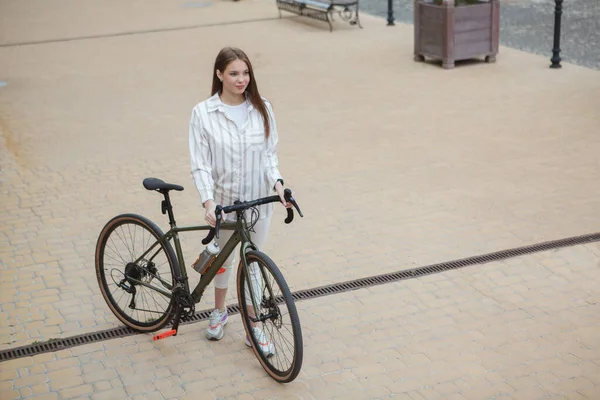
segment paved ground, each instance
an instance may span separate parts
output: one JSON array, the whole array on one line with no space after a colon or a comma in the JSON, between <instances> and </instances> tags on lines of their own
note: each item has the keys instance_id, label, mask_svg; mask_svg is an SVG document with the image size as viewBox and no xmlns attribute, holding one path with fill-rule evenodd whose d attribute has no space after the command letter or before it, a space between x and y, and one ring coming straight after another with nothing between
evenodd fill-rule
<instances>
[{"instance_id":1,"label":"paved ground","mask_svg":"<svg viewBox=\"0 0 600 400\"><path fill-rule=\"evenodd\" d=\"M566 249L442 274L298 303L305 337L305 362L299 379L288 385L276 384L266 376L242 341L243 329L238 317L233 317L223 341L216 344L200 340L196 325L188 326L173 340L154 343L145 335L110 341L4 363L1 377L6 399L48 394L46 398L139 399L207 399L228 398L251 399L371 399L396 397L402 399L596 399L600 394L600 328L597 321L600 246L595 244Z\"/></svg>"},{"instance_id":2,"label":"paved ground","mask_svg":"<svg viewBox=\"0 0 600 400\"><path fill-rule=\"evenodd\" d=\"M566 63L560 72L547 69L547 58L504 47L496 64L462 63L450 73L435 65L412 62L412 27L399 24L392 32L381 19L365 16L363 30L337 23L332 34L320 23L297 18L279 19L271 1L215 2L209 7L184 7L176 1L94 3L86 9L76 1L7 1L0 4L2 43L47 42L0 48L1 75L8 85L0 88L0 205L0 349L119 326L98 293L93 271L95 240L104 223L117 212L140 212L165 227L158 196L141 188L142 178L154 175L187 187L174 197L178 223L200 223L199 200L188 173L187 126L192 105L207 96L212 59L220 47L233 43L247 50L254 62L262 92L275 103L281 139L280 157L286 181L296 192L306 217L289 226L277 221L265 250L279 263L293 290L301 289L548 240L598 231L599 127L600 79L597 71ZM203 387L216 398L333 398L491 398L502 395L517 399L598 397L600 370L597 311L599 273L596 243L298 303L306 339L305 367L296 383L282 387L269 380L241 341L241 323L234 317L223 343L207 343L200 334L204 324L188 325L177 338L154 344L147 335L125 338L0 364L1 400L45 395L49 398L196 398ZM184 238L185 257L191 261L198 252L199 235ZM210 307L210 292L199 308ZM151 31L143 34L116 35L123 32Z\"/></svg>"},{"instance_id":3,"label":"paved ground","mask_svg":"<svg viewBox=\"0 0 600 400\"><path fill-rule=\"evenodd\" d=\"M544 57L549 61L552 55L554 34L555 0L501 0L500 41L502 45L538 54ZM561 26L561 58L566 61L591 68L600 69L600 2L596 0L573 0L563 2L563 10ZM413 24L414 15L414 0L393 0L393 12L397 22ZM388 18L388 2L379 0L361 0L361 9L370 14Z\"/></svg>"}]
</instances>

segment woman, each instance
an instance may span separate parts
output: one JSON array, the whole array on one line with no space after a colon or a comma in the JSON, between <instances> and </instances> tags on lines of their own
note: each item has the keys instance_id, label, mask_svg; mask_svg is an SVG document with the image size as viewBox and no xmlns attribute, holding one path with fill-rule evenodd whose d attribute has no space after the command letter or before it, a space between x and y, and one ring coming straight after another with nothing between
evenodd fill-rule
<instances>
[{"instance_id":1,"label":"woman","mask_svg":"<svg viewBox=\"0 0 600 400\"><path fill-rule=\"evenodd\" d=\"M277 192L286 208L292 206L284 200L283 180L278 169L277 147L278 135L272 107L268 101L260 96L250 61L242 50L226 46L218 53L214 64L211 97L195 106L192 112L189 135L191 162L191 173L205 210L205 222L214 227L216 223L215 208L217 204L225 206L233 204L235 200L246 201L270 195L273 190ZM206 336L209 340L220 340L224 334L223 328L228 319L225 301L235 255L234 251L215 278L215 308L211 314ZM266 241L274 205L268 204L259 207L260 216L250 236L254 244L261 249ZM272 352L272 346L261 331L254 331L263 352ZM217 241L221 249L231 235L232 231L222 231ZM235 215L227 215L228 219L235 219ZM245 343L251 345L247 337Z\"/></svg>"}]
</instances>

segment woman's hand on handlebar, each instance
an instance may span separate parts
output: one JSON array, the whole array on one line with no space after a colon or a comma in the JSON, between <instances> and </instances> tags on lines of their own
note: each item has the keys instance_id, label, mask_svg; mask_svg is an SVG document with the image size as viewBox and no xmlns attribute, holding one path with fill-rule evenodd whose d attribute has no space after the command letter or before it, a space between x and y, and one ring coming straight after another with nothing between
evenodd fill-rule
<instances>
[{"instance_id":1,"label":"woman's hand on handlebar","mask_svg":"<svg viewBox=\"0 0 600 400\"><path fill-rule=\"evenodd\" d=\"M283 204L285 208L290 208L292 207L292 203L286 200L284 192L284 188L281 182L277 181L275 185L275 190L279 196L280 198L281 203ZM292 193L292 198L293 196L293 191Z\"/></svg>"},{"instance_id":2,"label":"woman's hand on handlebar","mask_svg":"<svg viewBox=\"0 0 600 400\"><path fill-rule=\"evenodd\" d=\"M279 201L284 205L287 211L287 216L284 222L288 224L292 222L294 217L293 208L295 208L299 215L304 217L294 197L291 189L284 189L281 183L278 181L275 188L278 194L250 201L242 202L236 202L232 205L224 207L220 205L216 205L212 199L206 201L202 204L206 210L205 217L205 221L212 227L209 232L206 238L201 241L205 245L211 242L214 237L219 238L219 231L221 223L224 220L227 213L244 211L249 208L260 205L273 203ZM215 214L220 212L221 218L217 219Z\"/></svg>"},{"instance_id":3,"label":"woman's hand on handlebar","mask_svg":"<svg viewBox=\"0 0 600 400\"><path fill-rule=\"evenodd\" d=\"M203 205L206 211L205 214L205 219L206 223L210 225L211 227L215 227L216 223L216 217L215 212L216 206L213 200L209 198ZM224 213L222 212L222 216L224 217Z\"/></svg>"}]
</instances>

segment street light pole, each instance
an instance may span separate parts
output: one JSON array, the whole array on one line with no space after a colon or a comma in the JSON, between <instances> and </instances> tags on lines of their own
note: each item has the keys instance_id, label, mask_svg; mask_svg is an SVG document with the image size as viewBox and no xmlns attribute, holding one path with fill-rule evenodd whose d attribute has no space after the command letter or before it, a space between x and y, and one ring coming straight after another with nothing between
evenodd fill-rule
<instances>
[{"instance_id":1,"label":"street light pole","mask_svg":"<svg viewBox=\"0 0 600 400\"><path fill-rule=\"evenodd\" d=\"M561 60L559 53L560 53L560 42L561 28L562 6L563 0L555 0L555 15L554 32L554 36L553 55L551 59L552 65L551 63L550 68L561 68L560 62Z\"/></svg>"},{"instance_id":2,"label":"street light pole","mask_svg":"<svg viewBox=\"0 0 600 400\"><path fill-rule=\"evenodd\" d=\"M396 25L394 24L393 5L393 0L388 0L388 13L387 26L392 26Z\"/></svg>"}]
</instances>

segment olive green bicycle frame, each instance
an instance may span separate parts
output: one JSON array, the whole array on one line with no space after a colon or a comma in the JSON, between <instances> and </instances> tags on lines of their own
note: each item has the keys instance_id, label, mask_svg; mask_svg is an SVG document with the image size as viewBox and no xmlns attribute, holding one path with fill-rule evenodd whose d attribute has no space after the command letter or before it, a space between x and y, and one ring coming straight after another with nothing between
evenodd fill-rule
<instances>
[{"instance_id":1,"label":"olive green bicycle frame","mask_svg":"<svg viewBox=\"0 0 600 400\"><path fill-rule=\"evenodd\" d=\"M199 303L203 295L206 288L214 278L221 267L235 248L241 241L240 252L240 259L244 264L244 269L247 282L250 282L249 271L245 255L248 250L259 250L251 240L246 222L243 218L239 218L235 223L222 223L220 226L220 231L227 230L233 230L233 233L207 271L202 277L197 285L191 294L195 303ZM177 264L175 280L182 282L187 293L190 293L187 271L185 267L183 254L179 238L179 233L197 231L208 230L212 228L208 225L185 227L178 228L173 222L171 229L165 233L156 241L139 257L133 262L137 265L142 260L152 261L160 252L160 248L149 258L145 257L150 253L160 244L166 245L168 241L173 240L175 247L177 260ZM169 298L172 298L173 285L154 274L152 279L157 279L163 286L172 291L167 291L149 283L134 279L128 278L133 282L158 292ZM250 296L255 310L258 309L254 296ZM252 292L252 285L248 284L249 291ZM271 287L267 288L271 293Z\"/></svg>"}]
</instances>

